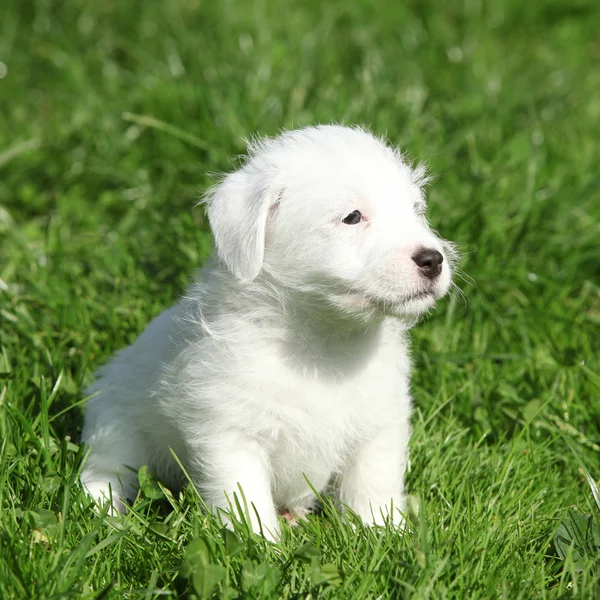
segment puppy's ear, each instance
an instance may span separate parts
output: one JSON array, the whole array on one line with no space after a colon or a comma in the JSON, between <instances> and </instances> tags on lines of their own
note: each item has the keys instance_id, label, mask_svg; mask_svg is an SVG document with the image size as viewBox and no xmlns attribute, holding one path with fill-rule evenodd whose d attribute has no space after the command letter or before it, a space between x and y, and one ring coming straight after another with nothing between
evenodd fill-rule
<instances>
[{"instance_id":1,"label":"puppy's ear","mask_svg":"<svg viewBox=\"0 0 600 600\"><path fill-rule=\"evenodd\" d=\"M215 241L218 256L226 265L232 274L241 281L250 281L256 278L261 271L264 254L266 224L270 206L276 201L276 195L271 189L272 177L249 164L238 171L227 175L221 183L207 193L205 200L207 207L207 213Z\"/></svg>"}]
</instances>

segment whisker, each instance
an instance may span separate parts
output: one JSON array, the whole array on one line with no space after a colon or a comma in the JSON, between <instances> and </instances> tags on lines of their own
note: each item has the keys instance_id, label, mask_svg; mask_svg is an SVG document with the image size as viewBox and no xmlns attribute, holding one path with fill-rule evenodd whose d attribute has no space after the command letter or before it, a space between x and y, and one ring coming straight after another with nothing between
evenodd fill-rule
<instances>
[{"instance_id":1,"label":"whisker","mask_svg":"<svg viewBox=\"0 0 600 600\"><path fill-rule=\"evenodd\" d=\"M457 267L454 272L455 277L456 277L460 279L466 283L474 287L477 287L477 284L475 280L461 269Z\"/></svg>"},{"instance_id":2,"label":"whisker","mask_svg":"<svg viewBox=\"0 0 600 600\"><path fill-rule=\"evenodd\" d=\"M469 303L468 298L466 294L456 283L452 282L450 287L451 289L451 294L457 294L459 298L463 301L464 306L467 307Z\"/></svg>"}]
</instances>

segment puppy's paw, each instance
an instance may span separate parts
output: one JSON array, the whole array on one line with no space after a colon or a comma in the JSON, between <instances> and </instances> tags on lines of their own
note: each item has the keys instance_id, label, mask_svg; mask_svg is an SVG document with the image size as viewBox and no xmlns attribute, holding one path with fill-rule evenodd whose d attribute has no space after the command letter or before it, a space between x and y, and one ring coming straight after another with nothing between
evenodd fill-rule
<instances>
[{"instance_id":1,"label":"puppy's paw","mask_svg":"<svg viewBox=\"0 0 600 600\"><path fill-rule=\"evenodd\" d=\"M366 525L377 527L386 527L390 526L400 532L404 532L406 528L406 520L403 509L398 508L396 504L392 502L384 504L378 504L369 502L362 510L355 511L356 513ZM402 508L405 505L401 504Z\"/></svg>"},{"instance_id":2,"label":"puppy's paw","mask_svg":"<svg viewBox=\"0 0 600 600\"><path fill-rule=\"evenodd\" d=\"M127 508L124 500L119 497L116 490L109 481L103 480L89 480L84 482L84 489L87 493L94 501L99 512L108 506L107 514L111 516L117 516L125 513Z\"/></svg>"},{"instance_id":3,"label":"puppy's paw","mask_svg":"<svg viewBox=\"0 0 600 600\"><path fill-rule=\"evenodd\" d=\"M307 520L308 511L293 511L295 512L287 511L281 511L277 514L282 517L292 526L299 526L300 521Z\"/></svg>"}]
</instances>

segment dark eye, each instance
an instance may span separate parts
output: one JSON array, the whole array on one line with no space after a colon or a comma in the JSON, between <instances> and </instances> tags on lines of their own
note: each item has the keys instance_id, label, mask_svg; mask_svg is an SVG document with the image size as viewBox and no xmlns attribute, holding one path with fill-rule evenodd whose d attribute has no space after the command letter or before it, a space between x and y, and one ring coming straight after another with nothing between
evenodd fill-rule
<instances>
[{"instance_id":1,"label":"dark eye","mask_svg":"<svg viewBox=\"0 0 600 600\"><path fill-rule=\"evenodd\" d=\"M357 224L361 222L363 217L362 216L361 212L357 210L354 210L341 221L346 224L351 225Z\"/></svg>"}]
</instances>

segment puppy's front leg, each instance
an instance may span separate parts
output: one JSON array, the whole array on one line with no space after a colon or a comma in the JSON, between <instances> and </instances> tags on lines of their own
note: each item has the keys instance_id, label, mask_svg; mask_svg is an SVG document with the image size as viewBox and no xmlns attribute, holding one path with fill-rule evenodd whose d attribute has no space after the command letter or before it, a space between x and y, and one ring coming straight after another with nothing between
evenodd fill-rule
<instances>
[{"instance_id":1,"label":"puppy's front leg","mask_svg":"<svg viewBox=\"0 0 600 600\"><path fill-rule=\"evenodd\" d=\"M340 500L358 515L366 523L383 525L389 517L395 525L400 526L405 522L400 512L405 510L404 487L403 478L407 460L407 448L409 437L408 423L400 425L396 424L383 427L374 437L360 443L347 461L340 478L339 493Z\"/></svg>"},{"instance_id":2,"label":"puppy's front leg","mask_svg":"<svg viewBox=\"0 0 600 600\"><path fill-rule=\"evenodd\" d=\"M278 522L271 491L270 462L265 448L255 439L239 431L228 431L211 438L210 444L203 444L193 450L195 455L190 462L198 467L191 469L194 473L193 479L206 505L223 518L223 512L228 513L232 507L236 517L249 519L253 530L257 533L262 532L269 539L276 539L279 531ZM236 495L245 515L240 515L235 503L234 494Z\"/></svg>"}]
</instances>

